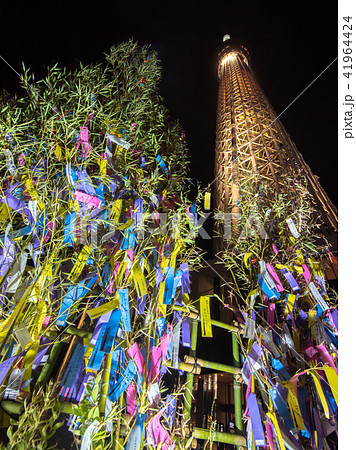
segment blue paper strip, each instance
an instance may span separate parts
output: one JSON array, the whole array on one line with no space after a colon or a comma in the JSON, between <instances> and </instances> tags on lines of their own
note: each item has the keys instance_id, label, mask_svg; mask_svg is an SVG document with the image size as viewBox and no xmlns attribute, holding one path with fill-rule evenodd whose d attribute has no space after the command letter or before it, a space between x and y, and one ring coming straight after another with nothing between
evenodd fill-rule
<instances>
[{"instance_id":1,"label":"blue paper strip","mask_svg":"<svg viewBox=\"0 0 356 450\"><path fill-rule=\"evenodd\" d=\"M119 380L111 390L108 395L109 399L113 402L117 401L118 399L126 389L132 380L135 378L136 374L136 367L133 361L134 360L129 360L127 366L123 375L119 377Z\"/></svg>"},{"instance_id":2,"label":"blue paper strip","mask_svg":"<svg viewBox=\"0 0 356 450\"><path fill-rule=\"evenodd\" d=\"M131 332L131 322L130 318L129 301L128 290L127 288L125 289L119 289L119 294L120 308L122 315L121 321L125 332Z\"/></svg>"}]
</instances>

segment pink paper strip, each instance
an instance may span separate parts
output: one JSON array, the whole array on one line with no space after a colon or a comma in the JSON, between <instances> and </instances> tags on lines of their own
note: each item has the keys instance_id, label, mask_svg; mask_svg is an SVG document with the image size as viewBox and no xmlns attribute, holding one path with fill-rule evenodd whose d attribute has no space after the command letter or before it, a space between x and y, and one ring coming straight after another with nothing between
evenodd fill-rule
<instances>
[{"instance_id":1,"label":"pink paper strip","mask_svg":"<svg viewBox=\"0 0 356 450\"><path fill-rule=\"evenodd\" d=\"M284 288L273 266L269 263L267 263L266 266L268 272L272 278L275 283L276 287L276 290L279 292L283 292L284 290Z\"/></svg>"},{"instance_id":2,"label":"pink paper strip","mask_svg":"<svg viewBox=\"0 0 356 450\"><path fill-rule=\"evenodd\" d=\"M250 393L251 393L252 379L252 375L250 372L249 378L249 382L248 387L246 393L246 409L243 416L244 418L249 417L249 413L248 402L247 400Z\"/></svg>"},{"instance_id":3,"label":"pink paper strip","mask_svg":"<svg viewBox=\"0 0 356 450\"><path fill-rule=\"evenodd\" d=\"M156 416L147 423L146 428L150 435L152 439L154 444L154 448L157 448L160 443L162 450L175 449L175 444L171 439L167 432L160 423L160 419L165 409L164 407Z\"/></svg>"},{"instance_id":4,"label":"pink paper strip","mask_svg":"<svg viewBox=\"0 0 356 450\"><path fill-rule=\"evenodd\" d=\"M137 388L131 383L130 383L126 390L127 395L126 396L126 409L127 413L131 416L135 416L137 412L137 407L136 396Z\"/></svg>"},{"instance_id":5,"label":"pink paper strip","mask_svg":"<svg viewBox=\"0 0 356 450\"><path fill-rule=\"evenodd\" d=\"M310 359L314 358L318 351L312 346L309 347L304 350L306 354Z\"/></svg>"},{"instance_id":6,"label":"pink paper strip","mask_svg":"<svg viewBox=\"0 0 356 450\"><path fill-rule=\"evenodd\" d=\"M275 323L275 305L274 303L270 303L268 306L267 315L267 321L269 325L273 328Z\"/></svg>"},{"instance_id":7,"label":"pink paper strip","mask_svg":"<svg viewBox=\"0 0 356 450\"><path fill-rule=\"evenodd\" d=\"M48 325L51 318L51 317L47 315L47 317L46 315L42 325L42 329L46 329L46 328Z\"/></svg>"},{"instance_id":8,"label":"pink paper strip","mask_svg":"<svg viewBox=\"0 0 356 450\"><path fill-rule=\"evenodd\" d=\"M337 374L338 374L338 371L334 363L333 359L323 344L319 345L317 345L316 348L318 351L320 355L322 360L325 364L327 363L334 368Z\"/></svg>"},{"instance_id":9,"label":"pink paper strip","mask_svg":"<svg viewBox=\"0 0 356 450\"><path fill-rule=\"evenodd\" d=\"M138 347L138 345L136 341L127 351L127 352L131 358L132 358L135 363L135 364L141 375L142 375L144 366L144 359Z\"/></svg>"},{"instance_id":10,"label":"pink paper strip","mask_svg":"<svg viewBox=\"0 0 356 450\"><path fill-rule=\"evenodd\" d=\"M82 144L82 146L86 151L84 156L85 158L88 157L92 149L91 150L91 146L89 142L89 136L88 129L87 127L83 127L81 130L80 137L77 142L76 144L76 148L79 148L79 145Z\"/></svg>"},{"instance_id":11,"label":"pink paper strip","mask_svg":"<svg viewBox=\"0 0 356 450\"><path fill-rule=\"evenodd\" d=\"M54 223L53 221L52 221L48 223L47 230L48 230L46 236L44 238L44 242L46 243L48 241L51 236L53 231Z\"/></svg>"},{"instance_id":12,"label":"pink paper strip","mask_svg":"<svg viewBox=\"0 0 356 450\"><path fill-rule=\"evenodd\" d=\"M270 450L275 450L275 448L273 442L273 431L271 425L268 420L268 422L266 424L266 429L269 446Z\"/></svg>"},{"instance_id":13,"label":"pink paper strip","mask_svg":"<svg viewBox=\"0 0 356 450\"><path fill-rule=\"evenodd\" d=\"M75 192L74 196L77 200L87 204L89 208L95 207L97 208L101 205L102 201L98 198L85 193L80 191L75 191Z\"/></svg>"},{"instance_id":14,"label":"pink paper strip","mask_svg":"<svg viewBox=\"0 0 356 450\"><path fill-rule=\"evenodd\" d=\"M311 280L311 275L309 270L306 264L304 264L302 265L303 269L303 275L305 279L307 284L309 284L310 278Z\"/></svg>"},{"instance_id":15,"label":"pink paper strip","mask_svg":"<svg viewBox=\"0 0 356 450\"><path fill-rule=\"evenodd\" d=\"M151 362L149 378L149 382L152 383L156 382L158 377L160 373L160 369L162 357L162 351L160 346L153 346L151 352Z\"/></svg>"},{"instance_id":16,"label":"pink paper strip","mask_svg":"<svg viewBox=\"0 0 356 450\"><path fill-rule=\"evenodd\" d=\"M18 164L21 166L25 165L25 155L21 152L19 156L18 157Z\"/></svg>"}]
</instances>

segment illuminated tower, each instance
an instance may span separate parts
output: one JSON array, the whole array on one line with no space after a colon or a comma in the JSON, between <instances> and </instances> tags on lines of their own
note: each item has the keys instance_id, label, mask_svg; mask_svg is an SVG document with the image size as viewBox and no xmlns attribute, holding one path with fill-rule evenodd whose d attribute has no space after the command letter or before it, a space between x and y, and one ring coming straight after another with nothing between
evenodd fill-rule
<instances>
[{"instance_id":1,"label":"illuminated tower","mask_svg":"<svg viewBox=\"0 0 356 450\"><path fill-rule=\"evenodd\" d=\"M271 105L259 86L249 65L249 53L243 46L233 47L226 45L219 55L218 71L219 81L216 134L215 167L216 186L215 193L215 205L218 211L238 213L238 196L247 189L253 179L264 180L274 186L276 192L284 192L284 175L290 175L294 176L299 173L307 178L309 192L314 197L315 208L320 215L329 238L337 232L337 210L305 161L281 123ZM223 40L229 39L228 34Z\"/></svg>"}]
</instances>

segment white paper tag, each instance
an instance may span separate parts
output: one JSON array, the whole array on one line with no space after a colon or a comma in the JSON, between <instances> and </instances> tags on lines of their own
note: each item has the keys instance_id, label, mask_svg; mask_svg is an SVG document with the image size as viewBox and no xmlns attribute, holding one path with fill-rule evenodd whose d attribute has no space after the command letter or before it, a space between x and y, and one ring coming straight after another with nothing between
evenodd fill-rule
<instances>
[{"instance_id":1,"label":"white paper tag","mask_svg":"<svg viewBox=\"0 0 356 450\"><path fill-rule=\"evenodd\" d=\"M13 176L16 174L17 170L15 165L14 162L13 156L10 150L8 149L4 149L5 154L7 162L7 167L12 177Z\"/></svg>"},{"instance_id":2,"label":"white paper tag","mask_svg":"<svg viewBox=\"0 0 356 450\"><path fill-rule=\"evenodd\" d=\"M36 223L38 217L37 200L29 200L28 203L28 208L30 211Z\"/></svg>"},{"instance_id":3,"label":"white paper tag","mask_svg":"<svg viewBox=\"0 0 356 450\"><path fill-rule=\"evenodd\" d=\"M14 293L16 292L21 281L22 275L25 269L27 261L27 253L25 252L21 252L23 253L20 253L17 260L15 261L11 271L12 274L9 282L6 288L6 293Z\"/></svg>"},{"instance_id":4,"label":"white paper tag","mask_svg":"<svg viewBox=\"0 0 356 450\"><path fill-rule=\"evenodd\" d=\"M285 322L282 327L283 331L283 337L282 337L286 345L290 348L295 348L294 343L289 331L288 325Z\"/></svg>"},{"instance_id":5,"label":"white paper tag","mask_svg":"<svg viewBox=\"0 0 356 450\"><path fill-rule=\"evenodd\" d=\"M317 289L314 283L315 282L310 282L309 285L309 289L314 298L324 311L330 308L328 306L327 304Z\"/></svg>"},{"instance_id":6,"label":"white paper tag","mask_svg":"<svg viewBox=\"0 0 356 450\"><path fill-rule=\"evenodd\" d=\"M181 330L181 320L179 320L175 327L174 327L172 339L172 357L171 364L172 368L177 369L178 369L178 365L179 363L178 359L179 351L179 345Z\"/></svg>"},{"instance_id":7,"label":"white paper tag","mask_svg":"<svg viewBox=\"0 0 356 450\"><path fill-rule=\"evenodd\" d=\"M254 306L255 301L256 299L259 295L258 291L257 293L251 295L250 298L250 305L252 309Z\"/></svg>"},{"instance_id":8,"label":"white paper tag","mask_svg":"<svg viewBox=\"0 0 356 450\"><path fill-rule=\"evenodd\" d=\"M274 358L278 359L281 355L273 341L272 334L272 330L265 330L261 327L259 327L259 330L262 335L264 340L268 346L271 350Z\"/></svg>"},{"instance_id":9,"label":"white paper tag","mask_svg":"<svg viewBox=\"0 0 356 450\"><path fill-rule=\"evenodd\" d=\"M296 239L300 237L300 235L292 219L291 218L285 219L291 233Z\"/></svg>"},{"instance_id":10,"label":"white paper tag","mask_svg":"<svg viewBox=\"0 0 356 450\"><path fill-rule=\"evenodd\" d=\"M300 211L299 216L299 220L298 229L299 233L301 231L302 221L302 214Z\"/></svg>"},{"instance_id":11,"label":"white paper tag","mask_svg":"<svg viewBox=\"0 0 356 450\"><path fill-rule=\"evenodd\" d=\"M153 193L150 197L150 199L154 204L157 207L159 207L159 202L158 197L154 194Z\"/></svg>"},{"instance_id":12,"label":"white paper tag","mask_svg":"<svg viewBox=\"0 0 356 450\"><path fill-rule=\"evenodd\" d=\"M74 186L74 182L71 174L71 164L70 162L66 164L66 175L68 182L70 186Z\"/></svg>"},{"instance_id":13,"label":"white paper tag","mask_svg":"<svg viewBox=\"0 0 356 450\"><path fill-rule=\"evenodd\" d=\"M255 335L255 321L249 318L246 318L245 323L245 325L243 337L247 339L254 339Z\"/></svg>"},{"instance_id":14,"label":"white paper tag","mask_svg":"<svg viewBox=\"0 0 356 450\"><path fill-rule=\"evenodd\" d=\"M276 288L274 287L276 287L274 282L269 274L267 270L265 261L259 261L260 266L261 270L261 274L267 285L271 290Z\"/></svg>"},{"instance_id":15,"label":"white paper tag","mask_svg":"<svg viewBox=\"0 0 356 450\"><path fill-rule=\"evenodd\" d=\"M112 164L112 154L108 148L109 147L105 147L105 152L107 159L108 163L111 164Z\"/></svg>"},{"instance_id":16,"label":"white paper tag","mask_svg":"<svg viewBox=\"0 0 356 450\"><path fill-rule=\"evenodd\" d=\"M318 322L316 322L313 324L313 328L315 340L318 346L324 343L325 342L324 338L324 334Z\"/></svg>"},{"instance_id":17,"label":"white paper tag","mask_svg":"<svg viewBox=\"0 0 356 450\"><path fill-rule=\"evenodd\" d=\"M323 343L327 345L328 347L331 343L331 340L325 331L325 329L321 321L317 316L315 319L316 320L313 326L314 332L315 337L317 341L317 344L320 345Z\"/></svg>"},{"instance_id":18,"label":"white paper tag","mask_svg":"<svg viewBox=\"0 0 356 450\"><path fill-rule=\"evenodd\" d=\"M80 449L83 450L90 450L91 448L91 437L95 431L96 428L98 427L99 423L96 419L92 424L88 426L88 427L84 433L82 440Z\"/></svg>"},{"instance_id":19,"label":"white paper tag","mask_svg":"<svg viewBox=\"0 0 356 450\"><path fill-rule=\"evenodd\" d=\"M25 368L21 369L16 368L10 374L7 386L4 392L3 399L14 400L16 400L16 398L20 390L22 382L23 377L25 372Z\"/></svg>"},{"instance_id":20,"label":"white paper tag","mask_svg":"<svg viewBox=\"0 0 356 450\"><path fill-rule=\"evenodd\" d=\"M153 402L158 395L160 395L160 392L159 385L156 381L156 383L151 384L147 391L147 396L149 400L150 403L154 403Z\"/></svg>"},{"instance_id":21,"label":"white paper tag","mask_svg":"<svg viewBox=\"0 0 356 450\"><path fill-rule=\"evenodd\" d=\"M107 134L107 137L113 142L117 144L126 149L129 149L131 144L115 135Z\"/></svg>"},{"instance_id":22,"label":"white paper tag","mask_svg":"<svg viewBox=\"0 0 356 450\"><path fill-rule=\"evenodd\" d=\"M19 325L17 329L14 330L14 333L23 351L25 349L28 343L32 342L32 338L28 330L23 326L25 325Z\"/></svg>"},{"instance_id":23,"label":"white paper tag","mask_svg":"<svg viewBox=\"0 0 356 450\"><path fill-rule=\"evenodd\" d=\"M105 407L105 417L107 417L109 415L113 408L113 404L109 399L107 396ZM106 420L106 432L110 433L113 427L113 420Z\"/></svg>"}]
</instances>

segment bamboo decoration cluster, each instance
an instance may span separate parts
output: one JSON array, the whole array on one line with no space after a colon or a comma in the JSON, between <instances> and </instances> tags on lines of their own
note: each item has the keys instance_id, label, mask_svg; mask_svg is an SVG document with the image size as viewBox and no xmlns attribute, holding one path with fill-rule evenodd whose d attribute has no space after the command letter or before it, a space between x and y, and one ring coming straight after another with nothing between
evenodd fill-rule
<instances>
[{"instance_id":1,"label":"bamboo decoration cluster","mask_svg":"<svg viewBox=\"0 0 356 450\"><path fill-rule=\"evenodd\" d=\"M236 301L224 304L234 312L237 323L244 327L244 334L236 334L242 353L241 375L246 386L246 408L244 414L244 427L249 447L260 446L271 449L277 448L284 449L337 448L338 391L337 387L338 335L338 316L336 292L326 283L321 258L329 255L331 264L337 264L326 243L318 233L318 224L314 219L311 197L302 175L294 178L286 178L283 184L289 188L283 193L276 193L273 187L257 178L250 183L248 190L239 197L239 211L235 223L236 235L226 242L225 250L220 253L220 259L230 274L230 281L226 281L226 289Z\"/></svg>"},{"instance_id":2,"label":"bamboo decoration cluster","mask_svg":"<svg viewBox=\"0 0 356 450\"><path fill-rule=\"evenodd\" d=\"M130 41L111 48L106 65L82 66L74 73L56 66L49 70L47 78L37 83L27 70L21 80L29 96L1 103L0 124L1 153L0 164L1 183L0 200L0 297L1 305L0 336L1 424L7 427L10 417L22 416L24 398L30 406L32 396L54 379L57 384L55 395L63 411L71 414L68 425L82 449L97 448L172 448L182 429L176 427L183 386L180 381L170 393L164 386L164 374L192 371L193 365L179 361L179 345L190 346L189 323L186 313L172 309L174 305L182 308L191 303L189 272L198 266L198 254L194 249L198 207L188 199L187 154L184 135L178 123L171 122L159 96L157 86L161 74L160 63L154 51Z\"/></svg>"}]
</instances>

